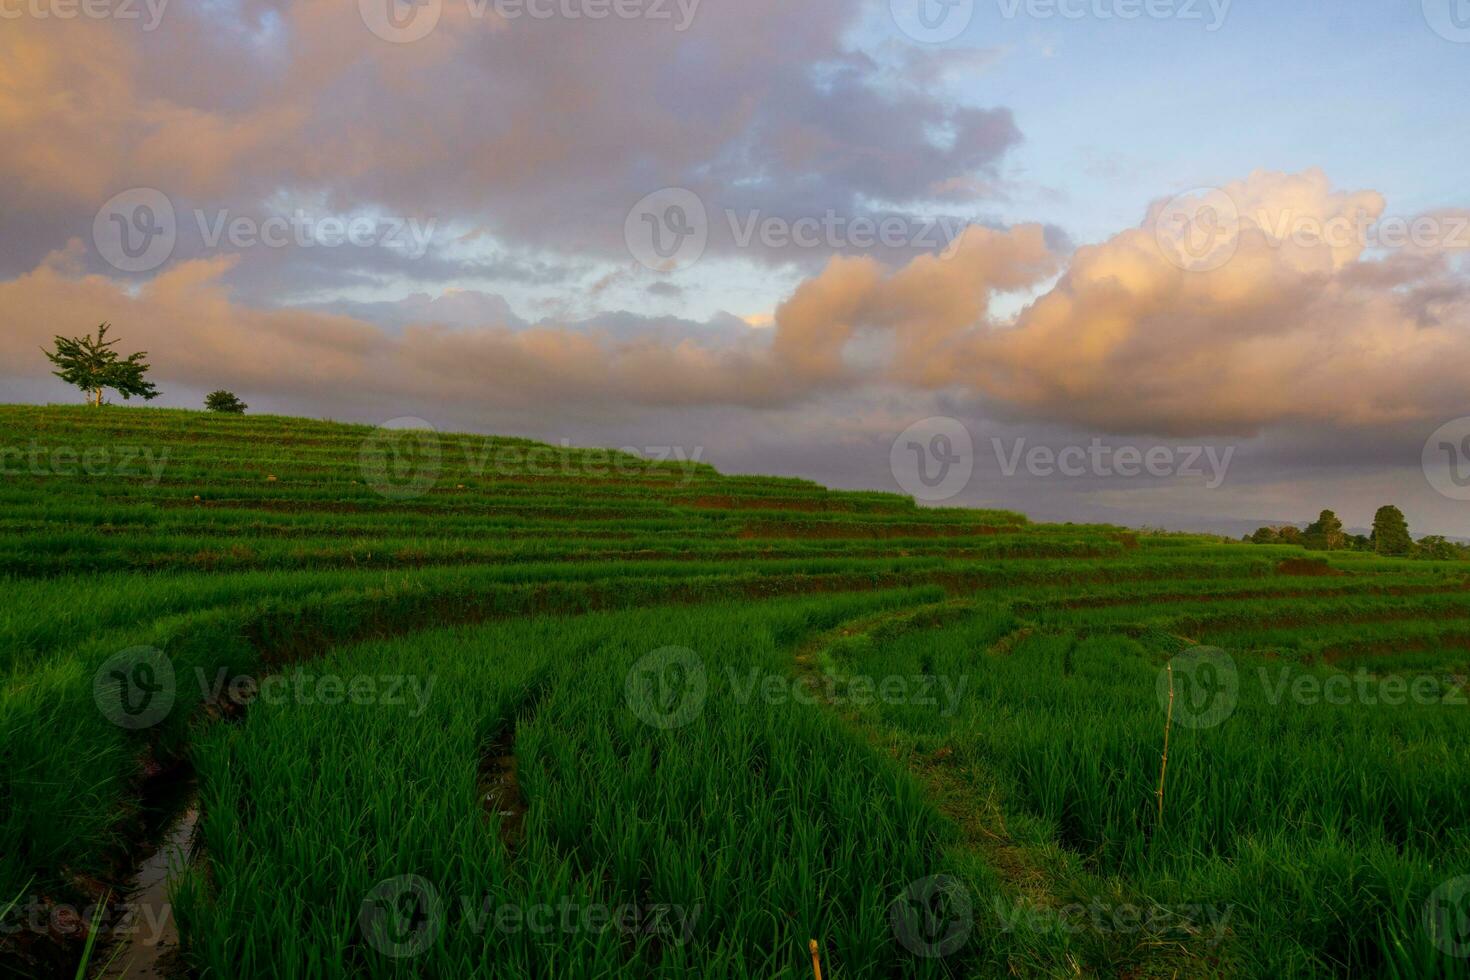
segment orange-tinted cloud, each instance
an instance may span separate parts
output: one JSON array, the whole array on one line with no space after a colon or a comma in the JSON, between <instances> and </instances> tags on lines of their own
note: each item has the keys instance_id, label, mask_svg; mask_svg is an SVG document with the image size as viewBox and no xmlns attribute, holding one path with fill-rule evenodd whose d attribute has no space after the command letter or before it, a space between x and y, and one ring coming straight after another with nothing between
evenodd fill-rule
<instances>
[{"instance_id":1,"label":"orange-tinted cloud","mask_svg":"<svg viewBox=\"0 0 1470 980\"><path fill-rule=\"evenodd\" d=\"M1380 219L1385 206L1379 195L1333 193L1322 174L1257 174L1223 190L1253 216L1241 224L1233 257L1216 268L1192 271L1169 260L1154 231L1163 209L1155 206L1141 225L1075 252L1058 280L1010 319L1000 322L990 310L996 293L1037 288L1061 265L1037 225L998 231L971 226L943 255L924 255L893 271L868 258L835 257L777 308L773 328L658 330L635 319L618 328L491 322L445 326L420 321L395 331L349 316L290 308L261 309L236 302L225 282L232 258L184 261L134 291L107 277L83 275L77 263L80 244L0 287L0 353L15 374L43 376L47 368L37 349L54 333L80 331L108 318L132 344L151 350L158 376L194 385L313 395L322 400L368 393L467 405L643 407L722 405L774 408L875 385L964 395L987 401L1003 416L1054 421L1094 430L1182 434L1247 435L1276 424L1382 427L1464 414L1464 367L1470 363L1470 292L1448 221L1444 243L1381 255L1360 244L1319 244L1272 236L1282 213L1317 223L1357 210Z\"/></svg>"},{"instance_id":2,"label":"orange-tinted cloud","mask_svg":"<svg viewBox=\"0 0 1470 980\"><path fill-rule=\"evenodd\" d=\"M1139 226L1077 251L1057 284L1030 303L1010 325L990 321L987 288L1020 286L1047 266L1044 248L1032 228L990 238L952 265L926 256L888 275L866 262L839 261L801 287L779 311L776 350L814 377L828 377L840 363L842 349L864 335L894 330L900 341L885 364L884 378L926 388L956 388L986 399L1005 413L1112 431L1247 434L1273 424L1302 422L1351 427L1382 426L1464 412L1463 373L1470 360L1470 285L1452 263L1466 225L1454 215L1438 215L1439 242L1382 256L1370 253L1385 205L1377 193L1338 194L1319 171L1293 175L1258 172L1223 189L1240 214L1233 257L1217 268L1191 270L1170 260L1155 232L1164 210L1160 201Z\"/></svg>"}]
</instances>

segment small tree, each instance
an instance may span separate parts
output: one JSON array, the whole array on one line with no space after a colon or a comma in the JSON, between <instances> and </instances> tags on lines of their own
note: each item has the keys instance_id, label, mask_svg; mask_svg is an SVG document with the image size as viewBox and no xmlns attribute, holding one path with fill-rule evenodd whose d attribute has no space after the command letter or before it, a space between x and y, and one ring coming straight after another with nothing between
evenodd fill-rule
<instances>
[{"instance_id":1,"label":"small tree","mask_svg":"<svg viewBox=\"0 0 1470 980\"><path fill-rule=\"evenodd\" d=\"M249 406L234 394L226 390L221 389L210 393L205 400L205 406L208 411L229 414L243 414Z\"/></svg>"},{"instance_id":2,"label":"small tree","mask_svg":"<svg viewBox=\"0 0 1470 980\"><path fill-rule=\"evenodd\" d=\"M1347 542L1342 523L1332 510L1324 510L1320 514L1317 521L1308 526L1305 533L1307 547L1317 550L1341 550Z\"/></svg>"},{"instance_id":3,"label":"small tree","mask_svg":"<svg viewBox=\"0 0 1470 980\"><path fill-rule=\"evenodd\" d=\"M1412 549L1413 543L1404 515L1396 506L1386 505L1376 511L1373 523L1372 539L1375 551L1380 555L1397 556L1408 555Z\"/></svg>"},{"instance_id":4,"label":"small tree","mask_svg":"<svg viewBox=\"0 0 1470 980\"><path fill-rule=\"evenodd\" d=\"M1269 544L1278 543L1280 539L1278 529L1268 526L1259 527L1253 534L1247 536L1246 540L1258 544Z\"/></svg>"},{"instance_id":5,"label":"small tree","mask_svg":"<svg viewBox=\"0 0 1470 980\"><path fill-rule=\"evenodd\" d=\"M136 352L123 359L111 348L118 341L105 341L105 335L111 324L104 323L99 326L95 341L91 335L69 338L54 336L55 351L42 351L58 369L53 375L85 391L88 405L102 406L104 389L112 388L127 400L136 394L149 401L158 395L156 387L144 377L151 366L144 360L147 352Z\"/></svg>"},{"instance_id":6,"label":"small tree","mask_svg":"<svg viewBox=\"0 0 1470 980\"><path fill-rule=\"evenodd\" d=\"M1436 560L1453 560L1460 557L1460 549L1454 543L1439 535L1431 535L1420 539L1415 545L1413 551L1414 557Z\"/></svg>"}]
</instances>

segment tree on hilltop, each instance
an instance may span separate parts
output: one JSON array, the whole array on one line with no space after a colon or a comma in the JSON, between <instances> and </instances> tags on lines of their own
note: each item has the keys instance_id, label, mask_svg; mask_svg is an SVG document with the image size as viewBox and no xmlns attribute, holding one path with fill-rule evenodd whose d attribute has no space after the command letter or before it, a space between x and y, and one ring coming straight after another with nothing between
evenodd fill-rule
<instances>
[{"instance_id":1,"label":"tree on hilltop","mask_svg":"<svg viewBox=\"0 0 1470 980\"><path fill-rule=\"evenodd\" d=\"M210 393L205 400L205 406L208 411L226 414L243 414L249 406L231 392L221 389Z\"/></svg>"},{"instance_id":2,"label":"tree on hilltop","mask_svg":"<svg viewBox=\"0 0 1470 980\"><path fill-rule=\"evenodd\" d=\"M58 335L54 337L55 351L42 350L58 369L52 373L64 381L77 387L87 394L87 405L100 407L104 402L104 389L113 389L126 400L137 394L148 401L158 396L157 388L144 377L151 366L144 360L147 352L136 352L123 359L112 348L117 340L107 341L104 336L111 325L105 322L99 326L95 340L91 335L68 338Z\"/></svg>"}]
</instances>

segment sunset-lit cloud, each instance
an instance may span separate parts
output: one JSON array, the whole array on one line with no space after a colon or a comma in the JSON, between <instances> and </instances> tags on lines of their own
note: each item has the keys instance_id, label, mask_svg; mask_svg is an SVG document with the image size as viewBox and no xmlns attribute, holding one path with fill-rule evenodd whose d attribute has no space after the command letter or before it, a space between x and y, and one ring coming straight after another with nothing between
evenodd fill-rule
<instances>
[{"instance_id":1,"label":"sunset-lit cloud","mask_svg":"<svg viewBox=\"0 0 1470 980\"><path fill-rule=\"evenodd\" d=\"M1157 206L1137 226L1067 257L1052 252L1039 225L996 231L972 226L943 253L922 255L895 269L870 258L837 257L796 287L766 325L758 318L703 325L607 315L577 324L529 322L492 294L451 291L435 301L421 294L390 303L338 304L343 310L250 307L235 300L225 280L235 259L220 256L173 265L135 290L113 277L80 274L81 243L0 288L0 326L11 363L24 363L55 330L107 316L129 325L130 337L155 351L159 372L192 383L226 382L275 390L372 387L448 399L553 406L566 403L789 405L864 383L962 391L1003 413L1112 431L1251 436L1269 425L1307 423L1368 427L1435 418L1461 405L1464 365L1470 362L1470 285L1454 264L1455 241L1402 254L1369 255L1364 245L1276 238L1259 226L1325 227L1344 214L1362 213L1368 227L1382 218L1384 200L1374 193L1334 193L1323 174L1257 174L1223 188L1243 214L1233 256L1218 269L1192 270L1170 261L1156 236ZM1009 322L991 313L995 295L1035 288L1061 273Z\"/></svg>"},{"instance_id":2,"label":"sunset-lit cloud","mask_svg":"<svg viewBox=\"0 0 1470 980\"><path fill-rule=\"evenodd\" d=\"M831 476L839 450L874 454L918 413L944 412L987 424L1161 437L1291 441L1298 459L1355 432L1365 459L1390 444L1408 454L1425 430L1467 410L1462 378L1470 357L1470 291L1466 202L1432 194L1406 201L1336 158L1281 167L1272 153L1210 177L1232 209L1228 260L1194 269L1163 247L1174 195L1196 173L1141 137L1078 146L1074 175L1035 171L1034 138L1057 139L1053 105L1091 126L1101 113L1095 84L1032 71L1038 49L1059 65L1077 35L923 46L899 35L882 4L745 2L692 4L684 30L654 18L504 18L491 6L443 2L435 29L413 43L390 43L369 29L358 4L324 0L225 0L203 6L168 5L155 29L110 19L5 19L0 38L0 382L54 393L40 345L111 320L130 346L147 349L164 389L240 388L249 401L369 419L438 409L455 423L600 434L682 424L743 459ZM124 272L93 239L105 202L136 187L164 196L177 236L156 266ZM698 259L659 267L625 240L637 201L668 187L689 192L704 211ZM304 216L317 234L333 222L415 229L412 249L384 240L339 247L260 235L273 222ZM1100 186L1130 188L1125 204L1097 200Z\"/></svg>"}]
</instances>

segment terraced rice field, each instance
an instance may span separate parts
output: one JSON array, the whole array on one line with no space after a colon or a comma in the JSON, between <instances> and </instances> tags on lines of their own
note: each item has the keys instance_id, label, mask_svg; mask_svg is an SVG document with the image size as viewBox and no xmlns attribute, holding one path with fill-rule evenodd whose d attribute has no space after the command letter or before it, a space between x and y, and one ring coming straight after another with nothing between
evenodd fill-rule
<instances>
[{"instance_id":1,"label":"terraced rice field","mask_svg":"<svg viewBox=\"0 0 1470 980\"><path fill-rule=\"evenodd\" d=\"M0 969L22 975L120 974L164 938L166 972L204 977L813 977L813 940L824 977L1470 977L1470 567L1030 521L1011 512L921 508L894 494L833 492L803 480L726 476L707 465L472 436L411 434L300 419L15 406L0 408L0 575L0 922ZM161 905L128 890L162 842L181 840Z\"/></svg>"}]
</instances>

